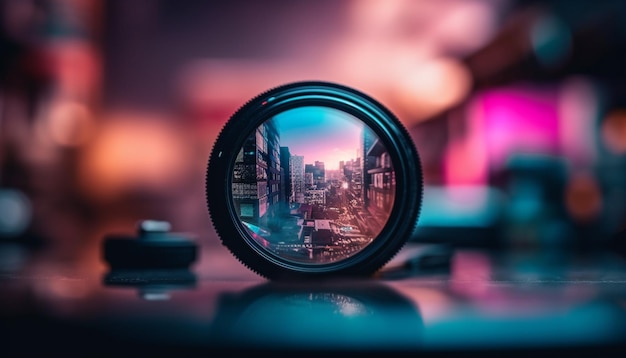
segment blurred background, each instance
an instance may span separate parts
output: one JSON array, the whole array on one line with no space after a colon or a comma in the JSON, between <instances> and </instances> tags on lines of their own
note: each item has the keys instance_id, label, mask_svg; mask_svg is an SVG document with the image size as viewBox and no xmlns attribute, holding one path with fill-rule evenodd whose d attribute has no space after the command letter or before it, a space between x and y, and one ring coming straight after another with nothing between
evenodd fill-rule
<instances>
[{"instance_id":1,"label":"blurred background","mask_svg":"<svg viewBox=\"0 0 626 358\"><path fill-rule=\"evenodd\" d=\"M212 144L224 123L237 108L262 91L291 81L324 80L344 84L369 94L391 109L410 131L421 157L426 185L422 215L413 242L449 242L456 245L514 251L588 252L614 244L626 218L626 1L407 0L209 1L139 0L0 0L0 263L4 270L19 266L27 252L45 252L60 261L102 263L96 260L103 237L112 232L134 232L138 219L169 220L174 231L191 233L207 251L220 246L207 213L204 191L205 170Z\"/></svg>"}]
</instances>

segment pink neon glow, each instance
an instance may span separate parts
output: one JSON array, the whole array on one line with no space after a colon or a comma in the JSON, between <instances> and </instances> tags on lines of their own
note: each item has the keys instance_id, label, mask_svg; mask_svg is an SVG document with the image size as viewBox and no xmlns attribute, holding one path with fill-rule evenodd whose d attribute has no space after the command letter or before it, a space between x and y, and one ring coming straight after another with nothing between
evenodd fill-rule
<instances>
[{"instance_id":1,"label":"pink neon glow","mask_svg":"<svg viewBox=\"0 0 626 358\"><path fill-rule=\"evenodd\" d=\"M559 99L557 90L520 87L514 87L488 91L476 96L466 113L467 117L465 136L453 139L449 146L444 165L446 183L450 185L467 184L487 184L488 174L491 169L503 167L512 154L521 153L560 154Z\"/></svg>"},{"instance_id":2,"label":"pink neon glow","mask_svg":"<svg viewBox=\"0 0 626 358\"><path fill-rule=\"evenodd\" d=\"M547 90L535 90L514 88L495 91L484 94L481 99L484 115L485 143L487 147L488 159L492 167L502 167L511 154L520 153L530 153L559 154L560 143L558 105L557 91Z\"/></svg>"}]
</instances>

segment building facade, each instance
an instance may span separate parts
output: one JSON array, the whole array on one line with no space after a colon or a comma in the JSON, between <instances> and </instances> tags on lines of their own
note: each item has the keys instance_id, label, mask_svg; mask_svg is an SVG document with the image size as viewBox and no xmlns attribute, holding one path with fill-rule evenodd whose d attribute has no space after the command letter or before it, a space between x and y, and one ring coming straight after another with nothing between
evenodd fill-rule
<instances>
[{"instance_id":1,"label":"building facade","mask_svg":"<svg viewBox=\"0 0 626 358\"><path fill-rule=\"evenodd\" d=\"M293 202L292 197L291 168L290 170L291 155L290 151L288 147L280 147L280 156L281 178L281 182L282 184L280 194L280 202L286 203Z\"/></svg>"},{"instance_id":2,"label":"building facade","mask_svg":"<svg viewBox=\"0 0 626 358\"><path fill-rule=\"evenodd\" d=\"M304 163L304 156L292 155L290 158L290 165L289 163L290 170L292 194L290 202L295 203L304 203L305 182Z\"/></svg>"},{"instance_id":3,"label":"building facade","mask_svg":"<svg viewBox=\"0 0 626 358\"><path fill-rule=\"evenodd\" d=\"M250 223L263 224L274 212L280 199L281 177L279 146L280 138L275 124L271 121L267 121L258 127L253 134L248 137L236 158L233 173L232 193L235 210L241 219Z\"/></svg>"}]
</instances>

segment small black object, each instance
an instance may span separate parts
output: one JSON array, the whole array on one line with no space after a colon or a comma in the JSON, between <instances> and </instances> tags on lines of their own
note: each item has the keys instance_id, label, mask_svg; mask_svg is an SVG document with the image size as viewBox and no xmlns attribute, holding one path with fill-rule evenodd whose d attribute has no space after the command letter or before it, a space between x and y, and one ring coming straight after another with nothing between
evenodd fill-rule
<instances>
[{"instance_id":1,"label":"small black object","mask_svg":"<svg viewBox=\"0 0 626 358\"><path fill-rule=\"evenodd\" d=\"M109 265L111 269L148 269L152 268L165 269L182 269L187 268L197 259L197 244L191 239L184 235L169 232L171 226L168 222L148 220L138 223L138 237L122 235L113 235L104 239L104 258Z\"/></svg>"}]
</instances>

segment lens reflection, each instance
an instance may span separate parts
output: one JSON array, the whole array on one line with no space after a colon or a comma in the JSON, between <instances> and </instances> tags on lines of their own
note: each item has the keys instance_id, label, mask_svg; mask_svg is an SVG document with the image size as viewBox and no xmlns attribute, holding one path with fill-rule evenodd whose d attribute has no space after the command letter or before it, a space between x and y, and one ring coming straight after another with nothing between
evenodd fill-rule
<instances>
[{"instance_id":1,"label":"lens reflection","mask_svg":"<svg viewBox=\"0 0 626 358\"><path fill-rule=\"evenodd\" d=\"M262 124L248 137L236 158L233 173L232 195L235 211L253 239L263 248L285 259L296 263L321 264L343 260L359 252L376 238L388 220L395 197L395 175L388 151L373 131L361 121L350 114L329 107L300 107L280 113Z\"/></svg>"}]
</instances>

